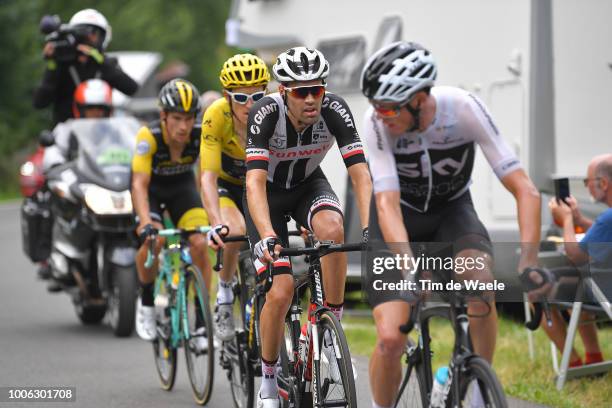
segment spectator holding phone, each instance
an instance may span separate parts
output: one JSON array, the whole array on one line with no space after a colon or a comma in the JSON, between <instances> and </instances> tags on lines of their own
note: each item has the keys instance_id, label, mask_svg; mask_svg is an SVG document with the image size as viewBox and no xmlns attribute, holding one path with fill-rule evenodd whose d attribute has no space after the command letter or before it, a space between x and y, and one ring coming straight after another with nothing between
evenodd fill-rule
<instances>
[{"instance_id":1,"label":"spectator holding phone","mask_svg":"<svg viewBox=\"0 0 612 408\"><path fill-rule=\"evenodd\" d=\"M552 198L549 202L549 207L554 218L559 221L562 228L566 255L573 265L578 266L588 262L595 266L610 267L612 255L612 154L605 154L594 157L589 164L584 182L594 201L604 203L609 207L594 221L582 215L574 197L570 196L563 201L558 202L556 198ZM592 323L579 325L579 331L585 347L586 352L585 363L590 364L604 361L597 337L596 325ZM565 322L558 310L554 310L551 316L553 324L549 328L545 323L541 325L558 349L563 350L566 334ZM574 348L570 360L570 367L576 367L584 364ZM581 226L586 232L584 238L578 243L576 237L575 226ZM594 316L584 311L581 315L581 320L592 320ZM611 243L603 246L602 243Z\"/></svg>"}]
</instances>

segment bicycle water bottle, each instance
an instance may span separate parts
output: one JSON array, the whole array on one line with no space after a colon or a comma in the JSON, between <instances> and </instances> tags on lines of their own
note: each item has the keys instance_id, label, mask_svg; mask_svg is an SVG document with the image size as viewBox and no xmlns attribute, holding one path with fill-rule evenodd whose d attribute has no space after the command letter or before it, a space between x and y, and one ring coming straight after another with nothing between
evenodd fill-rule
<instances>
[{"instance_id":1,"label":"bicycle water bottle","mask_svg":"<svg viewBox=\"0 0 612 408\"><path fill-rule=\"evenodd\" d=\"M439 368L436 372L433 384L429 408L444 408L448 390L450 385L449 376L449 370L447 366Z\"/></svg>"}]
</instances>

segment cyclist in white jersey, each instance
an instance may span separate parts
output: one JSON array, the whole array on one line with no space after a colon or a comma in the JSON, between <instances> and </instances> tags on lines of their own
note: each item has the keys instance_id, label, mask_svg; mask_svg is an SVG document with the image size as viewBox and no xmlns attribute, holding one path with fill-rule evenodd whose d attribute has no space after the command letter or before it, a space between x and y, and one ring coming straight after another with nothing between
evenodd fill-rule
<instances>
[{"instance_id":1,"label":"cyclist in white jersey","mask_svg":"<svg viewBox=\"0 0 612 408\"><path fill-rule=\"evenodd\" d=\"M274 408L279 406L275 367L283 335L284 318L289 308L294 289L289 260L277 257L279 248L288 244L286 215L290 215L300 224L312 230L319 240L332 240L340 244L344 241L343 218L339 202L319 165L336 141L354 188L363 229L367 228L368 208L372 186L362 146L350 109L341 97L325 92L325 79L329 71L329 65L320 51L303 47L297 47L280 54L273 68L274 77L281 83L278 92L261 99L251 108L247 125L247 160L245 218L249 237L256 259L255 263L258 276L262 276L268 262L273 262L273 284L267 295L260 322L262 366L262 382L258 397L258 407ZM329 254L321 259L325 294L328 307L340 320L342 313L347 262L345 253ZM268 252L268 245L275 248L273 256ZM326 354L333 350L324 348Z\"/></svg>"},{"instance_id":2,"label":"cyclist in white jersey","mask_svg":"<svg viewBox=\"0 0 612 408\"><path fill-rule=\"evenodd\" d=\"M476 214L469 192L476 145L480 147L499 180L516 199L521 242L525 243L518 270L537 264L537 252L540 235L540 195L515 155L501 136L488 111L478 97L463 90L451 87L434 87L437 71L436 63L428 50L415 43L397 42L382 48L369 59L362 72L361 83L362 91L372 105L366 112L364 120L364 138L368 147L370 169L373 179L374 199L371 203L369 228L370 242L380 241L397 252L413 255L409 242L429 242L448 243L453 257L479 259L482 263L467 268L463 274L453 276L457 280L473 280L491 282L492 250L488 233ZM370 361L370 378L374 408L389 407L394 403L401 377L400 357L405 348L406 338L397 328L408 320L410 298L399 292L379 292L368 289L368 298L372 305L377 331L377 344ZM487 316L470 319L471 337L476 353L491 362L494 354L497 325L495 303L489 298L489 305L476 301L467 303L469 316Z\"/></svg>"}]
</instances>

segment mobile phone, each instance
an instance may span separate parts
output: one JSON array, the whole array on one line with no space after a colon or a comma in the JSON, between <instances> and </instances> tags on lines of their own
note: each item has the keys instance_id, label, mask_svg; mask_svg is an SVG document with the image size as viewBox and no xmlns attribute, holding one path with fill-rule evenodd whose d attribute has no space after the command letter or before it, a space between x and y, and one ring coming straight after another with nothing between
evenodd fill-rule
<instances>
[{"instance_id":1,"label":"mobile phone","mask_svg":"<svg viewBox=\"0 0 612 408\"><path fill-rule=\"evenodd\" d=\"M565 199L570 196L569 183L569 178L559 178L554 180L555 194L558 203L562 201L565 202Z\"/></svg>"}]
</instances>

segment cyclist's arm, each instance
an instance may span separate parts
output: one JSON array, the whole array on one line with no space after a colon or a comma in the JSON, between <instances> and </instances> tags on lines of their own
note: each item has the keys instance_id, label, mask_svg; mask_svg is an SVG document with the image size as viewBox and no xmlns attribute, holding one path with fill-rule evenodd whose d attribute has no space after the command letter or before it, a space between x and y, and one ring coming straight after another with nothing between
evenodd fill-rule
<instances>
[{"instance_id":1,"label":"cyclist's arm","mask_svg":"<svg viewBox=\"0 0 612 408\"><path fill-rule=\"evenodd\" d=\"M462 112L468 129L481 148L491 167L506 189L513 194L517 204L517 211L522 249L519 271L523 271L524 267L536 265L538 256L541 227L541 200L539 192L524 170L515 154L500 134L484 104L474 95L468 94L467 104L469 108Z\"/></svg>"},{"instance_id":2,"label":"cyclist's arm","mask_svg":"<svg viewBox=\"0 0 612 408\"><path fill-rule=\"evenodd\" d=\"M367 227L368 223L369 205L372 192L372 184L370 175L366 164L363 144L359 136L352 113L343 98L334 94L329 93L324 97L328 99L325 104L326 108L322 110L322 114L330 130L336 139L346 167L350 177L357 201L362 228ZM330 108L332 101L335 108Z\"/></svg>"},{"instance_id":3,"label":"cyclist's arm","mask_svg":"<svg viewBox=\"0 0 612 408\"><path fill-rule=\"evenodd\" d=\"M201 194L204 207L207 212L211 225L214 226L224 223L221 218L218 191L218 176L221 170L222 138L222 131L223 113L211 106L205 113L203 117L200 150L201 190Z\"/></svg>"},{"instance_id":4,"label":"cyclist's arm","mask_svg":"<svg viewBox=\"0 0 612 408\"><path fill-rule=\"evenodd\" d=\"M269 139L273 134L279 115L275 100L269 97L264 97L253 106L250 111L247 126L247 139L246 160L247 164L246 183L247 202L250 215L261 238L276 236L270 217L266 186L267 182L269 158Z\"/></svg>"},{"instance_id":5,"label":"cyclist's arm","mask_svg":"<svg viewBox=\"0 0 612 408\"><path fill-rule=\"evenodd\" d=\"M148 128L142 127L137 134L136 151L132 160L132 176L131 193L134 210L139 219L139 223L138 230L145 225L151 223L148 195L148 190L150 182L151 176L153 156L157 147L155 139Z\"/></svg>"},{"instance_id":6,"label":"cyclist's arm","mask_svg":"<svg viewBox=\"0 0 612 408\"><path fill-rule=\"evenodd\" d=\"M399 243L398 253L411 253L408 243L409 238L402 215L400 186L395 159L388 140L381 123L375 117L374 110L370 107L366 112L364 119L364 139L368 148L370 171L373 181L373 187L378 221L385 243Z\"/></svg>"},{"instance_id":7,"label":"cyclist's arm","mask_svg":"<svg viewBox=\"0 0 612 408\"><path fill-rule=\"evenodd\" d=\"M523 169L518 169L507 175L500 180L507 190L512 193L516 201L521 243L522 247L521 258L518 271L522 271L525 267L537 265L541 228L541 198L536 188L526 173Z\"/></svg>"}]
</instances>

